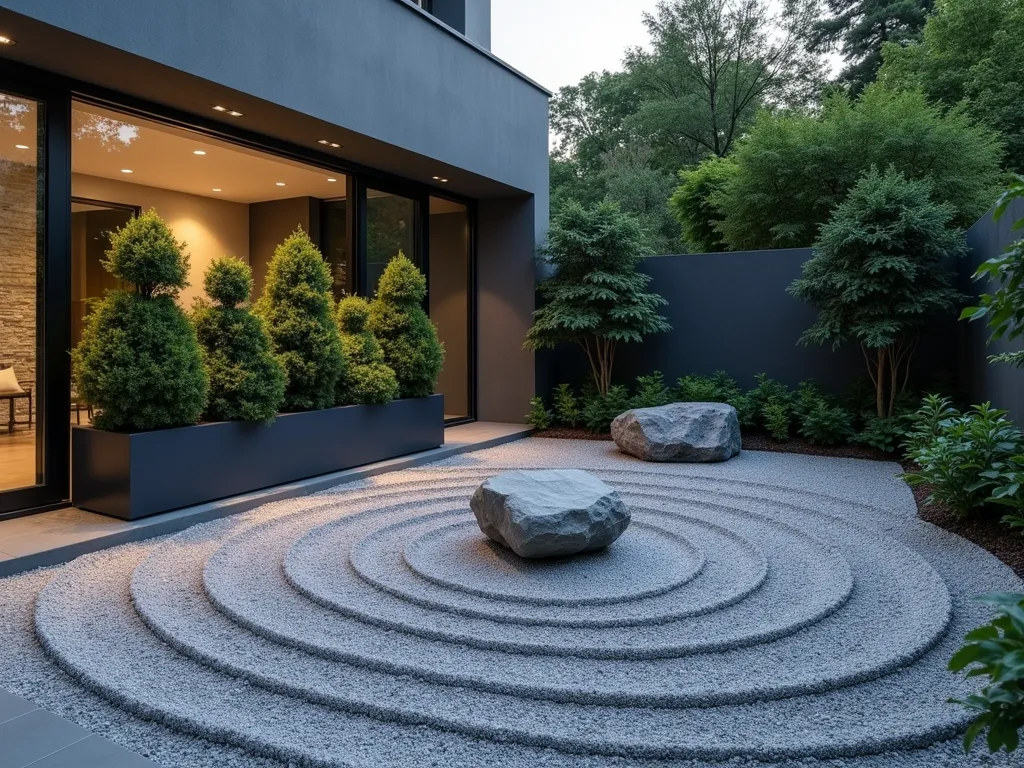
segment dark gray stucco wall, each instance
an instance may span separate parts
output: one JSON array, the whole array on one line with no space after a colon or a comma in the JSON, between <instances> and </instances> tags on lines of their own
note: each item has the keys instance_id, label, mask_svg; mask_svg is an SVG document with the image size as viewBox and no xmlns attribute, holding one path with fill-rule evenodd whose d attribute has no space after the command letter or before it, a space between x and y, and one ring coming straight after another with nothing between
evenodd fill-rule
<instances>
[{"instance_id":1,"label":"dark gray stucco wall","mask_svg":"<svg viewBox=\"0 0 1024 768\"><path fill-rule=\"evenodd\" d=\"M617 352L615 380L632 384L636 376L660 370L670 382L685 374L709 374L723 369L746 387L754 386L754 375L763 372L792 386L805 379L815 379L828 390L843 391L853 378L866 374L860 349L849 345L834 351L829 347L804 347L796 343L804 330L813 323L817 315L811 307L788 294L785 288L800 275L802 264L811 256L810 248L765 251L657 256L644 261L643 270L652 276L651 288L669 301L663 312L673 327L671 332L653 335L642 344L622 344ZM925 387L934 377L951 375L956 357L948 341L954 332L952 320L941 323L922 340L915 363L916 377ZM582 356L574 350L563 350L546 357L556 373L549 379L581 383L588 370Z\"/></svg>"},{"instance_id":2,"label":"dark gray stucco wall","mask_svg":"<svg viewBox=\"0 0 1024 768\"><path fill-rule=\"evenodd\" d=\"M466 36L481 46L490 50L491 46L491 0L466 0Z\"/></svg>"},{"instance_id":3,"label":"dark gray stucco wall","mask_svg":"<svg viewBox=\"0 0 1024 768\"><path fill-rule=\"evenodd\" d=\"M547 188L547 93L402 0L134 0L128 6L121 0L3 0L4 8L213 82L532 193Z\"/></svg>"},{"instance_id":4,"label":"dark gray stucco wall","mask_svg":"<svg viewBox=\"0 0 1024 768\"><path fill-rule=\"evenodd\" d=\"M989 333L983 319L972 323L962 323L960 338L960 361L966 393L972 403L990 401L995 407L1007 409L1018 424L1024 424L1024 370L1014 368L1004 363L988 363L989 355L1020 349L1024 344L1019 340L1012 343L1002 340L987 344ZM1012 230L1013 223L1024 216L1024 200L1016 200L997 223L989 212L967 232L968 243L972 250L971 257L961 265L962 290L975 295L996 288L989 280L975 284L971 279L971 275L981 263L1002 253L1012 242L1024 236L1024 232Z\"/></svg>"}]
</instances>

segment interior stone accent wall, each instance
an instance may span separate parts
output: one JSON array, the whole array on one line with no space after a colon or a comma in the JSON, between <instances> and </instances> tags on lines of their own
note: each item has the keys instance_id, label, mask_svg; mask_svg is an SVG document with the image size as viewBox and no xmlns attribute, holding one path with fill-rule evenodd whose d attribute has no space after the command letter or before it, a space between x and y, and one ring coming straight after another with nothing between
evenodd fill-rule
<instances>
[{"instance_id":1,"label":"interior stone accent wall","mask_svg":"<svg viewBox=\"0 0 1024 768\"><path fill-rule=\"evenodd\" d=\"M40 223L37 213L37 175L35 166L0 159L0 364L13 365L21 386L35 391L37 344L36 328L38 267L37 237ZM16 401L16 412L19 420L28 418L28 403L25 398ZM0 424L6 424L8 416L8 401L0 401Z\"/></svg>"}]
</instances>

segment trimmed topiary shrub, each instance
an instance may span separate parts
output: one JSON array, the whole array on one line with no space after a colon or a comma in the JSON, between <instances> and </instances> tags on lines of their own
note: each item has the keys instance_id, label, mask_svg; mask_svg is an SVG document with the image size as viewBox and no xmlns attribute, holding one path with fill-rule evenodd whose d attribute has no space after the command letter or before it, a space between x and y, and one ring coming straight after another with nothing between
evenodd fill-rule
<instances>
[{"instance_id":1,"label":"trimmed topiary shrub","mask_svg":"<svg viewBox=\"0 0 1024 768\"><path fill-rule=\"evenodd\" d=\"M274 355L263 322L242 305L249 300L253 284L250 266L236 259L225 257L213 262L205 274L204 287L213 303L200 299L196 301L192 315L199 341L206 353L206 363L210 381L210 393L205 416L207 420L272 421L283 401L285 390L285 376L282 366Z\"/></svg>"},{"instance_id":2,"label":"trimmed topiary shrub","mask_svg":"<svg viewBox=\"0 0 1024 768\"><path fill-rule=\"evenodd\" d=\"M350 296L339 301L336 317L347 363L347 368L338 385L338 403L342 405L355 404L387 403L398 397L399 387L395 372L384 363L384 355L380 344L369 330L370 303L362 297Z\"/></svg>"},{"instance_id":3,"label":"trimmed topiary shrub","mask_svg":"<svg viewBox=\"0 0 1024 768\"><path fill-rule=\"evenodd\" d=\"M552 420L552 412L546 407L543 397L535 396L529 400L530 411L525 417L527 425L539 430L544 430L550 428Z\"/></svg>"},{"instance_id":4,"label":"trimmed topiary shrub","mask_svg":"<svg viewBox=\"0 0 1024 768\"><path fill-rule=\"evenodd\" d=\"M92 423L96 428L117 431L139 431L196 424L205 409L209 384L195 330L174 298L187 285L188 258L184 251L185 244L177 242L155 210L149 210L111 235L111 247L103 264L112 275L134 286L134 290L112 290L94 306L86 322L81 341L71 356L79 395L98 410Z\"/></svg>"},{"instance_id":5,"label":"trimmed topiary shrub","mask_svg":"<svg viewBox=\"0 0 1024 768\"><path fill-rule=\"evenodd\" d=\"M370 305L369 329L380 342L384 353L384 362L394 370L398 380L400 397L406 398L427 396L434 393L437 378L443 365L444 351L435 329L422 306L427 290L425 277L401 251L388 264L379 280L377 296Z\"/></svg>"},{"instance_id":6,"label":"trimmed topiary shrub","mask_svg":"<svg viewBox=\"0 0 1024 768\"><path fill-rule=\"evenodd\" d=\"M264 293L255 306L255 312L265 323L272 347L287 376L283 409L289 411L315 410L332 407L335 403L338 382L344 373L345 361L335 319L330 268L306 233L300 228L278 246L270 263Z\"/></svg>"}]
</instances>

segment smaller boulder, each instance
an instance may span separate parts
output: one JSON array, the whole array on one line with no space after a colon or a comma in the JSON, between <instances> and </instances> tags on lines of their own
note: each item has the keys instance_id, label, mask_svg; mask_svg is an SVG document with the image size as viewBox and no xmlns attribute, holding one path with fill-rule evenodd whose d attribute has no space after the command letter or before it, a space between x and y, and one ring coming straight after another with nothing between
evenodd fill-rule
<instances>
[{"instance_id":1,"label":"smaller boulder","mask_svg":"<svg viewBox=\"0 0 1024 768\"><path fill-rule=\"evenodd\" d=\"M720 403L675 403L659 407L634 409L617 416L611 426L612 437L619 450L646 461L659 462L721 462L736 456L741 451L741 436L737 411L731 405Z\"/></svg>"},{"instance_id":2,"label":"smaller boulder","mask_svg":"<svg viewBox=\"0 0 1024 768\"><path fill-rule=\"evenodd\" d=\"M493 540L509 548L523 558L539 558L574 555L607 547L625 531L630 521L630 514L617 491L589 473L578 470L509 471L488 479L473 494L470 505L482 532Z\"/></svg>"}]
</instances>

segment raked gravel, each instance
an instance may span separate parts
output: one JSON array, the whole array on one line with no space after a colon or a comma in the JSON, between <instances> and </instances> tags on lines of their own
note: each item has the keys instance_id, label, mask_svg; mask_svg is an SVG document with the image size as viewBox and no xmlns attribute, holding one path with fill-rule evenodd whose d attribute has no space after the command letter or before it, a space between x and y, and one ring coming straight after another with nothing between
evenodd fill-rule
<instances>
[{"instance_id":1,"label":"raked gravel","mask_svg":"<svg viewBox=\"0 0 1024 768\"><path fill-rule=\"evenodd\" d=\"M970 692L973 685L943 668L965 632L988 617L972 597L986 591L1024 588L1012 571L977 546L917 519L911 493L890 463L748 452L723 465L649 465L619 454L610 443L534 438L276 504L167 537L107 550L56 568L0 580L0 685L167 766L271 766L446 767L609 766L695 768L708 765L927 768L1014 765L1006 756L963 755L958 736L966 716L944 699ZM634 514L632 527L609 550L572 560L526 564L482 539L467 505L481 480L507 468L586 468L617 489Z\"/></svg>"}]
</instances>

